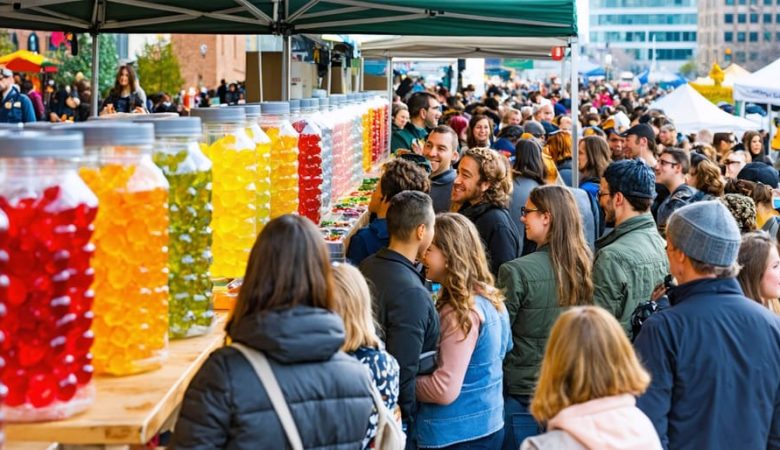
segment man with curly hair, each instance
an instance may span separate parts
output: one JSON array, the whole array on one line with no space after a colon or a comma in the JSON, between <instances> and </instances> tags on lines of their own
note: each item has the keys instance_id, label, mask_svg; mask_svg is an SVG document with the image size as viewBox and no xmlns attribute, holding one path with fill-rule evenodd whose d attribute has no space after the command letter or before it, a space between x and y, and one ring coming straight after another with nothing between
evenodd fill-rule
<instances>
[{"instance_id":1,"label":"man with curly hair","mask_svg":"<svg viewBox=\"0 0 780 450\"><path fill-rule=\"evenodd\" d=\"M466 150L460 161L452 190L452 203L461 205L458 212L469 218L476 226L486 250L491 271L495 277L499 268L504 262L511 261L520 256L520 241L519 232L508 211L508 206L513 186L507 159L493 150L486 148L474 148Z\"/></svg>"},{"instance_id":2,"label":"man with curly hair","mask_svg":"<svg viewBox=\"0 0 780 450\"><path fill-rule=\"evenodd\" d=\"M408 190L429 193L431 185L427 174L424 169L412 162L399 158L388 162L385 166L379 182L371 198L369 206L369 212L377 216L369 225L358 230L350 240L346 253L347 260L357 267L361 262L382 248L387 246L389 242L389 236L386 218L391 199L398 193Z\"/></svg>"}]
</instances>

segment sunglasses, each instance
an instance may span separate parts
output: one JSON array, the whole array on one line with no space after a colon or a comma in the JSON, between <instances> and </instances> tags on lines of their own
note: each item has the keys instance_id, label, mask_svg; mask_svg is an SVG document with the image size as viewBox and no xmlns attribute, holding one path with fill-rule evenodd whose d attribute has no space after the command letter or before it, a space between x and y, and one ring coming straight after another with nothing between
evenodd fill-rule
<instances>
[{"instance_id":1,"label":"sunglasses","mask_svg":"<svg viewBox=\"0 0 780 450\"><path fill-rule=\"evenodd\" d=\"M531 208L521 207L521 216L524 217L533 212L537 212L541 213L546 212L540 209L535 209Z\"/></svg>"}]
</instances>

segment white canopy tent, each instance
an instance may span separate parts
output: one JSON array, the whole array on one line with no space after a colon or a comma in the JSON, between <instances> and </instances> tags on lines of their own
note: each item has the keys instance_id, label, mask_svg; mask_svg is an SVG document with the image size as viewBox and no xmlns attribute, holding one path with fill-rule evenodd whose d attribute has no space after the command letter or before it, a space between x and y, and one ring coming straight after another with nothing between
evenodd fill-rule
<instances>
[{"instance_id":1,"label":"white canopy tent","mask_svg":"<svg viewBox=\"0 0 780 450\"><path fill-rule=\"evenodd\" d=\"M672 92L652 103L649 108L663 110L665 114L673 120L678 131L685 133L696 133L704 128L713 132L741 132L759 129L758 125L746 119L729 114L716 106L705 98L689 85L685 84L679 87Z\"/></svg>"},{"instance_id":2,"label":"white canopy tent","mask_svg":"<svg viewBox=\"0 0 780 450\"><path fill-rule=\"evenodd\" d=\"M736 81L750 75L752 73L737 64L733 63L723 70L724 79L721 86L728 87L732 87ZM696 84L711 86L715 85L714 80L708 76L706 77L698 77L695 81Z\"/></svg>"},{"instance_id":3,"label":"white canopy tent","mask_svg":"<svg viewBox=\"0 0 780 450\"><path fill-rule=\"evenodd\" d=\"M402 36L362 43L360 47L363 58L413 57L430 58L503 58L549 59L552 47L564 47L568 45L568 39L563 37L545 37L541 38L533 37L526 38L520 37L471 37L467 36L445 37L417 36Z\"/></svg>"},{"instance_id":4,"label":"white canopy tent","mask_svg":"<svg viewBox=\"0 0 780 450\"><path fill-rule=\"evenodd\" d=\"M765 67L747 76L741 78L735 81L733 87L733 95L735 100L747 102L778 105L780 102L780 83L778 83L778 74L780 74L780 58Z\"/></svg>"}]
</instances>

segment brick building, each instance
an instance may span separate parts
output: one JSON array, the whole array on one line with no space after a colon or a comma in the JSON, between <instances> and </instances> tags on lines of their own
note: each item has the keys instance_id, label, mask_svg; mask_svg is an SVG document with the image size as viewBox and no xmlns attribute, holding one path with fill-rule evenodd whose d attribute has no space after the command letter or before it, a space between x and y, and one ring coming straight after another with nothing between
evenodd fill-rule
<instances>
[{"instance_id":1,"label":"brick building","mask_svg":"<svg viewBox=\"0 0 780 450\"><path fill-rule=\"evenodd\" d=\"M246 63L245 59L246 45L246 37L238 35L191 35L171 34L171 40L176 54L180 63L182 76L185 81L185 87L201 87L216 88L223 77L229 83L235 81L244 81L246 76Z\"/></svg>"}]
</instances>

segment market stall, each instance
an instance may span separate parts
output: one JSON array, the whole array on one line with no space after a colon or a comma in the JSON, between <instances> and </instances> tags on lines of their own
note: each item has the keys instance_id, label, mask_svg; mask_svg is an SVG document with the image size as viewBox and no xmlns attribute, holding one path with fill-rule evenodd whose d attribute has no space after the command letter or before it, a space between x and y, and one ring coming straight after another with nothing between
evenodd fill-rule
<instances>
[{"instance_id":1,"label":"market stall","mask_svg":"<svg viewBox=\"0 0 780 450\"><path fill-rule=\"evenodd\" d=\"M719 108L704 97L690 85L686 84L679 87L670 93L652 103L648 108L663 110L665 114L673 120L677 130L683 133L697 133L704 129L714 132L743 132L757 129L757 124L743 118L729 114Z\"/></svg>"},{"instance_id":2,"label":"market stall","mask_svg":"<svg viewBox=\"0 0 780 450\"><path fill-rule=\"evenodd\" d=\"M0 143L26 165L21 172L17 163L0 165L8 180L26 179L34 187L19 195L10 184L0 195L0 248L10 254L9 264L0 270L9 272L11 286L2 298L12 319L3 322L7 346L16 352L4 361L11 367L2 380L11 386L6 401L6 432L9 440L99 444L148 442L174 413L190 379L211 350L222 344L221 325L208 294L212 281L221 284L241 275L252 239L268 219L283 213L298 213L319 222L334 259L342 258L350 233L365 222L368 196L375 186L377 165L385 158L389 133L389 98L373 93L351 93L325 98L272 102L241 107L229 112L199 112L191 119L141 117L154 123L128 125L134 133L111 121L50 131L27 132ZM437 0L417 1L292 0L273 2L250 0L76 0L24 2L1 0L0 27L86 32L173 33L283 34L287 60L281 98L289 97L289 36L298 33L346 33L447 35L562 38L564 42L577 43L573 0L499 0L486 4ZM93 41L93 85L97 85L97 39ZM233 220L232 212L241 210L241 220Z\"/></svg>"}]
</instances>

